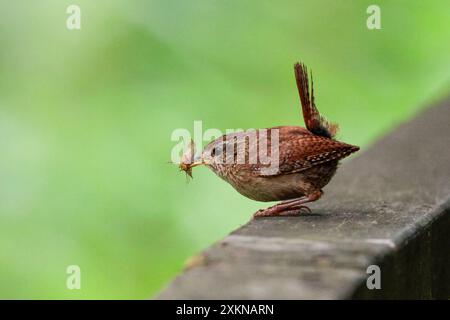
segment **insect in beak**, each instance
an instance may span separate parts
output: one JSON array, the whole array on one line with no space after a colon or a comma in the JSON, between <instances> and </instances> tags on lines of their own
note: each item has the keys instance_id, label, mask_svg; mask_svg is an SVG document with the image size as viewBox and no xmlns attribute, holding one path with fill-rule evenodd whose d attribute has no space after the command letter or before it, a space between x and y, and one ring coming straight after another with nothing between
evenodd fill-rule
<instances>
[{"instance_id":1,"label":"insect in beak","mask_svg":"<svg viewBox=\"0 0 450 320\"><path fill-rule=\"evenodd\" d=\"M195 144L192 139L186 151L183 155L180 162L179 167L181 171L185 171L187 175L193 178L192 173L192 168L196 166L204 164L203 160L201 156L202 155L196 155L195 148Z\"/></svg>"},{"instance_id":2,"label":"insect in beak","mask_svg":"<svg viewBox=\"0 0 450 320\"><path fill-rule=\"evenodd\" d=\"M181 162L179 166L179 167L181 171L185 171L187 175L193 178L192 173L192 168L200 165L204 164L201 160L190 163L185 163Z\"/></svg>"}]
</instances>

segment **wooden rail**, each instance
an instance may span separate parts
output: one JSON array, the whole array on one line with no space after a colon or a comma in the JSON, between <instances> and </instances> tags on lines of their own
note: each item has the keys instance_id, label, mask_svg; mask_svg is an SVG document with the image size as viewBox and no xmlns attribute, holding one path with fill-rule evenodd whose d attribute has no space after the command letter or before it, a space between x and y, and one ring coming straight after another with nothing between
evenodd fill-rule
<instances>
[{"instance_id":1,"label":"wooden rail","mask_svg":"<svg viewBox=\"0 0 450 320\"><path fill-rule=\"evenodd\" d=\"M157 298L162 299L335 299L358 298L450 298L450 100L423 112L411 121L402 125L354 159L343 164L333 180L325 189L325 197L311 207L315 213L298 217L264 218L251 221L191 260L191 266L173 281ZM371 269L367 270L370 265L376 265L380 267L381 289L368 289L366 283L368 277L377 273Z\"/></svg>"}]
</instances>

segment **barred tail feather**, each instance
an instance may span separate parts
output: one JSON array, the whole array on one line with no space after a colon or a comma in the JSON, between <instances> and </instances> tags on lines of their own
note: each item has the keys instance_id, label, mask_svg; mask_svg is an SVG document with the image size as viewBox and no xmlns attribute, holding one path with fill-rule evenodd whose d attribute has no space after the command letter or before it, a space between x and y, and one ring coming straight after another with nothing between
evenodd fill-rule
<instances>
[{"instance_id":1,"label":"barred tail feather","mask_svg":"<svg viewBox=\"0 0 450 320\"><path fill-rule=\"evenodd\" d=\"M314 93L312 73L311 74L311 93L309 90L309 82L307 68L304 64L296 63L294 66L296 81L301 101L304 121L307 129L314 134L328 138L334 138L338 130L338 124L328 122L319 112L315 105L314 98Z\"/></svg>"}]
</instances>

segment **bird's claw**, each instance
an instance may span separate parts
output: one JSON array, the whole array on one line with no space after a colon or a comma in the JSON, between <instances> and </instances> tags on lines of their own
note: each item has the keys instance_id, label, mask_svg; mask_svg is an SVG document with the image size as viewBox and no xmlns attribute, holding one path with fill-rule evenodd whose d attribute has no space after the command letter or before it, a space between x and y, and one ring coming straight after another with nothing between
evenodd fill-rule
<instances>
[{"instance_id":1,"label":"bird's claw","mask_svg":"<svg viewBox=\"0 0 450 320\"><path fill-rule=\"evenodd\" d=\"M275 206L276 207L272 207L265 209L259 209L253 216L253 218L267 217L286 216L299 216L303 214L301 213L312 213L311 209L309 207L305 206L300 206L287 210L280 210Z\"/></svg>"}]
</instances>

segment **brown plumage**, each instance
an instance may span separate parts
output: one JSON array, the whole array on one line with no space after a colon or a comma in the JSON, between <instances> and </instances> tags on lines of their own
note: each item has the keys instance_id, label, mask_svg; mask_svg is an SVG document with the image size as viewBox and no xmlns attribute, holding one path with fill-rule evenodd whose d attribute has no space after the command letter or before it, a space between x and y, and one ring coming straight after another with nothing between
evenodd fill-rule
<instances>
[{"instance_id":1,"label":"brown plumage","mask_svg":"<svg viewBox=\"0 0 450 320\"><path fill-rule=\"evenodd\" d=\"M254 217L289 215L299 214L302 209L310 211L304 204L319 199L323 194L322 189L331 179L336 171L339 160L359 150L359 147L340 142L334 139L338 128L336 124L331 123L321 116L315 105L312 77L310 92L307 70L305 66L298 63L294 66L297 85L299 92L306 129L298 126L282 126L224 135L208 144L203 151L200 157L196 159L188 158L193 161L187 163L186 158L180 165L181 169L190 174L192 167L202 164L206 165L220 177L229 183L241 194L251 199L259 201L284 201L273 206L255 213ZM265 154L272 158L270 163L261 160L260 147L264 144L268 150Z\"/></svg>"}]
</instances>

